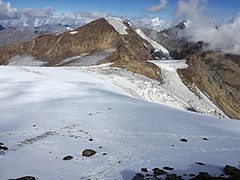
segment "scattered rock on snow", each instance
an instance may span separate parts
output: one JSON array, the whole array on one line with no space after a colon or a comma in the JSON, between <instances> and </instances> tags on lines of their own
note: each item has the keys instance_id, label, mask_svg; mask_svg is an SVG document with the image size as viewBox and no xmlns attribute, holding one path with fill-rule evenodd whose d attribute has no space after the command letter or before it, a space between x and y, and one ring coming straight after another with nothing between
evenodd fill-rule
<instances>
[{"instance_id":1,"label":"scattered rock on snow","mask_svg":"<svg viewBox=\"0 0 240 180\"><path fill-rule=\"evenodd\" d=\"M95 151L91 149L84 149L86 150L82 151L82 156L84 156L88 157L92 156L96 154L96 151Z\"/></svg>"},{"instance_id":2,"label":"scattered rock on snow","mask_svg":"<svg viewBox=\"0 0 240 180\"><path fill-rule=\"evenodd\" d=\"M175 169L174 168L166 166L162 168L165 170L171 171Z\"/></svg>"},{"instance_id":3,"label":"scattered rock on snow","mask_svg":"<svg viewBox=\"0 0 240 180\"><path fill-rule=\"evenodd\" d=\"M0 143L0 150L3 150L4 151L9 149L2 143Z\"/></svg>"},{"instance_id":4,"label":"scattered rock on snow","mask_svg":"<svg viewBox=\"0 0 240 180\"><path fill-rule=\"evenodd\" d=\"M240 180L240 169L237 168L233 166L227 165L223 168L225 169L223 171L226 175L235 176L239 177Z\"/></svg>"},{"instance_id":5,"label":"scattered rock on snow","mask_svg":"<svg viewBox=\"0 0 240 180\"><path fill-rule=\"evenodd\" d=\"M200 173L191 180L213 180L216 178L212 176L206 172L198 172Z\"/></svg>"},{"instance_id":6,"label":"scattered rock on snow","mask_svg":"<svg viewBox=\"0 0 240 180\"><path fill-rule=\"evenodd\" d=\"M201 162L195 162L195 164L204 166L205 164Z\"/></svg>"},{"instance_id":7,"label":"scattered rock on snow","mask_svg":"<svg viewBox=\"0 0 240 180\"><path fill-rule=\"evenodd\" d=\"M189 177L195 177L195 174L189 174Z\"/></svg>"},{"instance_id":8,"label":"scattered rock on snow","mask_svg":"<svg viewBox=\"0 0 240 180\"><path fill-rule=\"evenodd\" d=\"M140 173L139 173L135 174L135 176L133 178L133 180L144 180L144 175Z\"/></svg>"},{"instance_id":9,"label":"scattered rock on snow","mask_svg":"<svg viewBox=\"0 0 240 180\"><path fill-rule=\"evenodd\" d=\"M152 169L152 170L155 176L158 176L166 174L167 172L163 170L158 168L156 168Z\"/></svg>"},{"instance_id":10,"label":"scattered rock on snow","mask_svg":"<svg viewBox=\"0 0 240 180\"><path fill-rule=\"evenodd\" d=\"M141 172L148 172L147 168L141 168Z\"/></svg>"},{"instance_id":11,"label":"scattered rock on snow","mask_svg":"<svg viewBox=\"0 0 240 180\"><path fill-rule=\"evenodd\" d=\"M182 180L182 177L180 176L175 175L177 174L167 174L166 176L166 180Z\"/></svg>"},{"instance_id":12,"label":"scattered rock on snow","mask_svg":"<svg viewBox=\"0 0 240 180\"><path fill-rule=\"evenodd\" d=\"M188 142L188 140L186 139L180 139L181 142Z\"/></svg>"},{"instance_id":13,"label":"scattered rock on snow","mask_svg":"<svg viewBox=\"0 0 240 180\"><path fill-rule=\"evenodd\" d=\"M66 156L62 159L65 160L70 160L74 158L70 155Z\"/></svg>"},{"instance_id":14,"label":"scattered rock on snow","mask_svg":"<svg viewBox=\"0 0 240 180\"><path fill-rule=\"evenodd\" d=\"M12 180L36 180L37 178L30 176L26 176L22 177L14 179L9 179Z\"/></svg>"}]
</instances>

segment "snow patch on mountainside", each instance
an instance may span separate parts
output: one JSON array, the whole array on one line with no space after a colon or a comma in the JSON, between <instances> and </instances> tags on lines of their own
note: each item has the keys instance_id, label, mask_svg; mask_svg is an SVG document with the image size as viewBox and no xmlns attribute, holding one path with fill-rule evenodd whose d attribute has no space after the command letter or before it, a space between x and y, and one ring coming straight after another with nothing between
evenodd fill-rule
<instances>
[{"instance_id":1,"label":"snow patch on mountainside","mask_svg":"<svg viewBox=\"0 0 240 180\"><path fill-rule=\"evenodd\" d=\"M205 171L217 175L222 174L222 167L228 164L239 167L240 137L240 125L239 121L215 118L185 111L179 110L133 98L125 91L119 88L109 76L109 71L103 71L107 66L97 66L93 67L62 67L56 68L10 67L0 67L0 112L1 116L0 127L0 140L9 150L0 152L1 165L0 170L0 179L13 179L28 175L41 179L50 179L54 180L65 179L130 179L144 167L148 168L152 174L151 169L166 166L174 167L172 173L187 174ZM89 147L97 152L93 157L82 157L81 152ZM64 161L63 157L69 155L73 156L72 160ZM203 162L205 166L198 165L194 162ZM186 138L188 142L180 142L182 138ZM108 73L107 76L93 71ZM130 81L138 81L134 78Z\"/></svg>"},{"instance_id":2,"label":"snow patch on mountainside","mask_svg":"<svg viewBox=\"0 0 240 180\"><path fill-rule=\"evenodd\" d=\"M155 52L158 51L160 51L164 53L165 54L169 55L169 51L164 47L155 41L151 39L143 33L140 29L137 29L135 30L139 36L147 41L152 45L155 50Z\"/></svg>"},{"instance_id":3,"label":"snow patch on mountainside","mask_svg":"<svg viewBox=\"0 0 240 180\"><path fill-rule=\"evenodd\" d=\"M74 56L69 58L63 59L61 62L54 66L91 66L96 65L102 60L108 56L112 53L116 51L116 49L107 49L105 50L100 52L88 53L82 53L82 54L78 56Z\"/></svg>"},{"instance_id":4,"label":"snow patch on mountainside","mask_svg":"<svg viewBox=\"0 0 240 180\"><path fill-rule=\"evenodd\" d=\"M70 34L77 34L79 32L77 31L71 31Z\"/></svg>"},{"instance_id":5,"label":"snow patch on mountainside","mask_svg":"<svg viewBox=\"0 0 240 180\"><path fill-rule=\"evenodd\" d=\"M188 108L201 113L208 114L216 115L220 117L225 117L226 115L211 101L209 99L206 95L199 90L196 86L192 86L192 89L197 93L193 93L182 81L177 72L177 69L187 68L186 60L163 60L159 61L150 61L160 67L162 75L164 80L164 84L160 86L165 89L167 92L171 94L175 97L186 106L188 106Z\"/></svg>"},{"instance_id":6,"label":"snow patch on mountainside","mask_svg":"<svg viewBox=\"0 0 240 180\"><path fill-rule=\"evenodd\" d=\"M189 27L192 25L192 21L188 20L184 21L183 23L187 29Z\"/></svg>"},{"instance_id":7,"label":"snow patch on mountainside","mask_svg":"<svg viewBox=\"0 0 240 180\"><path fill-rule=\"evenodd\" d=\"M107 17L109 18L105 18L111 26L113 26L117 32L123 35L124 35L128 34L126 30L127 28L124 24L122 20L118 18L114 17Z\"/></svg>"},{"instance_id":8,"label":"snow patch on mountainside","mask_svg":"<svg viewBox=\"0 0 240 180\"><path fill-rule=\"evenodd\" d=\"M21 55L18 55L14 57L9 60L8 66L42 66L46 64L47 62L40 61L31 56L25 55L19 56Z\"/></svg>"}]
</instances>

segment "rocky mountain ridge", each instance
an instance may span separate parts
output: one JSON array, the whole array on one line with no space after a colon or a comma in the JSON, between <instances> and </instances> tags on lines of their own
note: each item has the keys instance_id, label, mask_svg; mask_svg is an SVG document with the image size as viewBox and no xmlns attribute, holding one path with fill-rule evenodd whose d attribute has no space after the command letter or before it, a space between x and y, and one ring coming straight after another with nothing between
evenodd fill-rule
<instances>
[{"instance_id":1,"label":"rocky mountain ridge","mask_svg":"<svg viewBox=\"0 0 240 180\"><path fill-rule=\"evenodd\" d=\"M143 30L149 37L165 46L168 49L171 56L176 59L186 59L188 66L186 69L179 69L178 72L183 81L189 88L193 90L192 86L196 86L208 95L214 103L220 107L230 118L240 119L240 112L239 114L240 105L240 56L236 55L229 54L225 54L219 51L207 50L207 44L203 42L189 42L185 39L178 35L183 30L187 27L186 22L182 22L174 27L163 31L159 32L148 30Z\"/></svg>"},{"instance_id":2,"label":"rocky mountain ridge","mask_svg":"<svg viewBox=\"0 0 240 180\"><path fill-rule=\"evenodd\" d=\"M58 64L63 60L70 57L78 56L84 53L90 54L103 51L109 49L116 49L110 55L98 62L101 63L114 62L113 66L118 67L124 67L130 70L147 76L154 79L161 80L160 75L160 69L153 64L145 62L146 60L153 59L152 54L154 49L150 43L140 37L135 31L135 30L126 23L122 24L126 27L127 34L122 35L111 25L109 23L106 19L102 18L74 30L58 34L47 34L41 35L34 39L34 40L18 44L6 46L0 49L0 53L5 55L0 57L0 64L7 65L10 59L14 57L14 56L27 54L32 56L38 60L44 62L46 66L54 66ZM135 62L140 65L146 67L143 69L139 68L137 69L133 68Z\"/></svg>"}]
</instances>

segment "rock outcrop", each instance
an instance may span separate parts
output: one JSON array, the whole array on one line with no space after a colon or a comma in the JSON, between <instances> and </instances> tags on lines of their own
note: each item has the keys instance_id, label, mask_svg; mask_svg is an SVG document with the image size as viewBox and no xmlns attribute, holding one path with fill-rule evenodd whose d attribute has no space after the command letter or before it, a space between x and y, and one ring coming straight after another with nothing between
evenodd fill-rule
<instances>
[{"instance_id":1,"label":"rock outcrop","mask_svg":"<svg viewBox=\"0 0 240 180\"><path fill-rule=\"evenodd\" d=\"M151 63L144 62L153 58L152 55L154 49L150 43L139 36L132 27L130 27L128 23L123 22L122 26L126 26L126 34L119 33L118 30L105 19L101 18L77 29L59 34L49 34L41 35L33 40L28 42L6 46L0 49L0 54L4 55L0 57L0 65L7 65L12 57L19 55L27 54L40 61L43 61L46 66L55 66L60 64L64 59L82 55L83 54L91 54L104 51L110 49L116 49L106 57L97 63L114 62L113 66L127 69L134 72L139 73L153 79L161 80L160 75L161 72L159 68Z\"/></svg>"},{"instance_id":2,"label":"rock outcrop","mask_svg":"<svg viewBox=\"0 0 240 180\"><path fill-rule=\"evenodd\" d=\"M221 53L222 52L210 51L202 53L190 55L187 60L188 68L184 69L179 69L178 72L184 83L190 88L194 85L198 87L201 91L206 93L214 103L220 107L230 118L240 119L240 66L240 56Z\"/></svg>"},{"instance_id":3,"label":"rock outcrop","mask_svg":"<svg viewBox=\"0 0 240 180\"><path fill-rule=\"evenodd\" d=\"M4 30L5 29L0 23L0 31Z\"/></svg>"},{"instance_id":4,"label":"rock outcrop","mask_svg":"<svg viewBox=\"0 0 240 180\"><path fill-rule=\"evenodd\" d=\"M194 54L199 52L202 51L207 44L201 41L197 42L190 42L186 40L182 34L184 30L187 26L188 21L184 21L171 28L159 32L152 30L147 29L143 29L143 32L152 39L159 43L168 49L171 57L173 57L173 59L186 59L189 54Z\"/></svg>"},{"instance_id":5,"label":"rock outcrop","mask_svg":"<svg viewBox=\"0 0 240 180\"><path fill-rule=\"evenodd\" d=\"M182 22L174 27L160 32L149 30L143 30L149 37L158 42L164 46L168 49L171 56L176 59L187 59L188 69L179 69L178 72L183 82L193 91L194 91L193 85L197 86L200 90L208 95L211 100L231 118L240 119L240 111L239 113L240 105L240 56L235 55L227 54L217 51L206 51L208 45L202 41L198 42L189 42L180 35L186 27L186 22Z\"/></svg>"}]
</instances>

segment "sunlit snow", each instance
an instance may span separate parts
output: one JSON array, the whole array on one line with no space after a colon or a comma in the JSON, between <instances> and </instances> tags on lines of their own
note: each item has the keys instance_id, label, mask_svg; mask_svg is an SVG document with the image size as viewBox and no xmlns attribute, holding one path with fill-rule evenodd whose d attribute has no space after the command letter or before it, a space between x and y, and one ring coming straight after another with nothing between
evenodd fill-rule
<instances>
[{"instance_id":1,"label":"sunlit snow","mask_svg":"<svg viewBox=\"0 0 240 180\"><path fill-rule=\"evenodd\" d=\"M185 174L206 171L212 174L221 174L223 166L227 164L238 166L239 159L235 158L240 154L240 121L216 118L140 100L135 98L121 87L111 78L118 69L107 71L101 69L109 68L105 66L47 68L39 67L0 67L0 112L1 116L0 123L0 142L5 144L10 149L1 153L0 179L11 179L28 175L43 179L125 179L132 179L135 173L139 172L144 166L150 170L156 167L170 166L174 168L173 173ZM91 157L82 157L81 152L88 148L94 149L98 153ZM64 161L63 157L69 155L73 156L72 160ZM206 166L199 166L194 162L204 162ZM188 139L186 143L180 142L182 138ZM207 137L208 141L202 139Z\"/></svg>"},{"instance_id":2,"label":"sunlit snow","mask_svg":"<svg viewBox=\"0 0 240 180\"><path fill-rule=\"evenodd\" d=\"M109 18L105 18L111 26L113 26L117 32L123 35L124 35L128 34L126 30L127 28L124 24L122 20L118 18L114 17L107 17Z\"/></svg>"}]
</instances>

